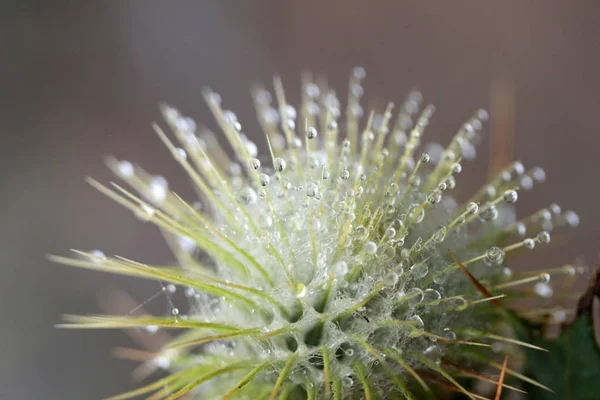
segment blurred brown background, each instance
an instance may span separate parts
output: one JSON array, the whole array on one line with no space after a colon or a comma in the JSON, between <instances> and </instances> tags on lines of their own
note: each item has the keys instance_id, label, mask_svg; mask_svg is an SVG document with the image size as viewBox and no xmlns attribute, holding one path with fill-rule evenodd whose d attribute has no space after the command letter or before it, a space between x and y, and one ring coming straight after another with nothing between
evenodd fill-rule
<instances>
[{"instance_id":1,"label":"blurred brown background","mask_svg":"<svg viewBox=\"0 0 600 400\"><path fill-rule=\"evenodd\" d=\"M401 101L409 89L418 87L438 109L426 135L446 143L475 108L489 105L491 81L501 78L514 82L516 90L516 156L528 166L544 165L548 181L520 197L519 212L523 215L554 202L578 212L582 223L561 245L531 254L530 267L556 266L582 256L594 264L600 249L596 236L600 219L598 179L600 132L600 1L318 1L89 1L3 2L0 20L0 111L2 195L0 199L0 399L97 399L131 387L131 363L114 359L109 350L116 345L133 345L122 332L60 331L53 328L61 313L99 313L101 300L113 288L125 289L141 302L157 290L156 284L86 272L49 264L44 254L67 254L69 248L98 249L150 262L169 261L168 252L155 229L137 222L128 213L95 192L82 181L86 174L105 181L111 178L103 165L103 156L111 154L144 164L151 172L164 174L179 192L192 195L182 174L151 131L148 123L158 118L157 103L167 100L201 122L213 126L199 92L207 84L222 94L226 106L236 111L249 135L259 139L248 89L253 81L269 82L273 73L282 74L292 99L298 99L300 72L304 67L328 75L344 96L349 69L358 64L367 68L366 97L374 102ZM465 167L459 185L486 178L489 138L481 148L478 161Z\"/></svg>"}]
</instances>

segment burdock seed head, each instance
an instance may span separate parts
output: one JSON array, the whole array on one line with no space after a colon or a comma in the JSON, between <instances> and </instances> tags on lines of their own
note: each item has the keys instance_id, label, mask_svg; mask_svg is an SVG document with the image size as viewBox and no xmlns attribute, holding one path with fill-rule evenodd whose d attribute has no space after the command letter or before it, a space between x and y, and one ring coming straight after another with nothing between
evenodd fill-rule
<instances>
[{"instance_id":1,"label":"burdock seed head","mask_svg":"<svg viewBox=\"0 0 600 400\"><path fill-rule=\"evenodd\" d=\"M52 257L55 262L160 281L167 294L181 286L190 302L163 317L68 317L67 327L112 328L144 328L149 334L167 328L178 335L144 363L146 370L167 369L170 375L113 399L125 399L140 395L172 399L194 392L201 399L326 399L423 398L423 393L441 385L475 397L453 377L485 362L507 371L499 365L506 354L512 355L522 343L512 338L505 328L506 294L551 297L550 275L575 273L573 266L540 271L533 276L513 277L504 260L522 251L542 247L550 241L550 229L579 223L575 214L552 205L518 222L506 217L522 192L546 178L541 168L526 170L520 162L512 163L465 202L454 199L462 173L462 162L474 158L487 112L479 109L464 123L446 148L434 145L425 153L419 148L435 107L421 107L422 95L413 91L396 113L391 103L383 111L364 114L360 102L364 69L353 69L345 113L334 91L305 77L300 108L288 104L280 79L274 79L274 95L263 89L254 90L255 107L269 148L264 155L243 131L243 125L215 92L206 89L205 98L233 152L221 149L217 135L198 129L195 122L168 105L162 108L166 127L152 126L199 193L201 203L185 201L170 189L165 178L152 175L130 162L108 159L109 168L134 191L113 183L108 187L90 179L90 184L134 213L140 220L152 222L167 235L178 263L168 268L139 263L122 257L106 257L100 252L80 252L77 258Z\"/></svg>"}]
</instances>

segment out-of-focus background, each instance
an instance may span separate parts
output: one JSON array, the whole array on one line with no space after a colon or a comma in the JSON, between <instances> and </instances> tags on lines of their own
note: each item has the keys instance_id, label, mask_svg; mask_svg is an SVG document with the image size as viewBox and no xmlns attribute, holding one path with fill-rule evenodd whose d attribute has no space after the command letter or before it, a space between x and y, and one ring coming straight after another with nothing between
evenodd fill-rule
<instances>
[{"instance_id":1,"label":"out-of-focus background","mask_svg":"<svg viewBox=\"0 0 600 400\"><path fill-rule=\"evenodd\" d=\"M516 112L514 121L515 155L527 166L542 165L548 174L547 182L520 196L518 211L523 216L553 202L579 213L582 224L556 245L533 253L524 267L538 268L561 265L583 255L589 264L597 262L599 213L597 172L600 166L600 1L562 1L317 1L156 1L23 1L2 2L0 20L0 182L0 399L98 399L133 387L130 372L136 364L114 359L110 349L118 345L135 346L123 332L65 331L52 328L62 313L99 313L116 290L124 290L140 303L157 291L156 284L71 269L46 262L45 254L68 254L68 248L94 249L151 262L170 261L168 251L156 229L139 221L84 183L86 174L107 182L111 178L102 161L109 153L140 163L151 172L166 175L172 187L189 198L192 194L181 171L153 134L148 123L159 118L157 104L165 100L208 126L214 126L201 97L201 87L209 85L221 94L227 107L235 110L249 136L261 142L249 94L252 82L269 82L273 73L281 74L292 99L299 99L299 74L304 67L328 76L343 98L350 69L357 64L367 68L366 93L369 104L380 105L389 100L399 103L410 89L417 88L438 108L426 135L445 144L476 107L489 107L493 81L501 88L514 87ZM486 178L490 155L488 138L481 147L478 161L465 166L458 183L470 187ZM497 142L512 129L510 119L495 133Z\"/></svg>"}]
</instances>

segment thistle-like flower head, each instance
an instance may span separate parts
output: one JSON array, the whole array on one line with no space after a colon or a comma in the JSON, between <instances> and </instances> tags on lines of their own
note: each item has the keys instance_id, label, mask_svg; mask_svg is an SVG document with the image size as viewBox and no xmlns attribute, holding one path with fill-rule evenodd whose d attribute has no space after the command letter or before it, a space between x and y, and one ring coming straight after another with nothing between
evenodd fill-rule
<instances>
[{"instance_id":1,"label":"thistle-like flower head","mask_svg":"<svg viewBox=\"0 0 600 400\"><path fill-rule=\"evenodd\" d=\"M135 190L131 192L114 183L110 188L90 179L91 185L134 212L140 219L154 223L165 233L178 262L173 268L147 265L119 257L107 258L100 252L81 252L76 259L53 257L58 262L93 269L159 280L167 293L181 287L190 303L163 317L70 317L70 327L170 329L180 334L144 364L146 369L166 368L171 375L117 398L121 399L154 393L153 398L174 399L191 392L204 399L326 399L421 398L435 383L474 396L453 377L457 374L468 374L470 366L503 358L499 353L513 354L515 345L524 345L503 330L508 296L533 295L544 298L551 296L550 275L575 273L574 266L562 267L523 277L513 276L504 258L548 243L552 227L577 224L577 216L552 205L520 221L514 221L512 207L520 193L545 178L542 168L525 169L519 161L511 164L472 196L455 196L464 160L473 159L487 111L477 109L445 148L434 144L423 150L419 148L434 108L430 105L421 109L421 95L413 91L396 113L392 104L381 110L364 115L360 103L364 70L356 67L351 75L346 113L332 90L305 77L300 108L287 102L280 80L274 79L274 95L260 87L253 92L259 121L269 150L260 155L233 112L226 109L219 95L207 89L205 98L233 152L221 149L217 136L197 128L195 123L170 106L162 107L167 128L153 125L161 140L190 177L201 202L186 202L169 188L166 180L126 161L107 160L115 174Z\"/></svg>"}]
</instances>

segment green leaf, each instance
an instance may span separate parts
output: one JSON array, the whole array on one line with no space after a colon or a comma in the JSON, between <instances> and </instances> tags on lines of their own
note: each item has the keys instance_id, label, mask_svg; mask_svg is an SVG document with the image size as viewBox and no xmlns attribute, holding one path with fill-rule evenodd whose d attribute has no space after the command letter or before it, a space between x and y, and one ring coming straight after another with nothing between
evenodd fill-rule
<instances>
[{"instance_id":1,"label":"green leaf","mask_svg":"<svg viewBox=\"0 0 600 400\"><path fill-rule=\"evenodd\" d=\"M548 349L549 353L543 353L531 350L527 352L527 375L556 392L551 393L534 386L528 387L529 399L536 400L596 400L600 398L600 349L595 342L592 316L587 313L578 317L571 327L567 328L556 341L542 338L534 338L530 341L536 345Z\"/></svg>"}]
</instances>

